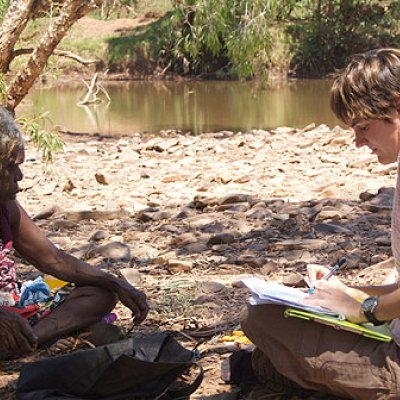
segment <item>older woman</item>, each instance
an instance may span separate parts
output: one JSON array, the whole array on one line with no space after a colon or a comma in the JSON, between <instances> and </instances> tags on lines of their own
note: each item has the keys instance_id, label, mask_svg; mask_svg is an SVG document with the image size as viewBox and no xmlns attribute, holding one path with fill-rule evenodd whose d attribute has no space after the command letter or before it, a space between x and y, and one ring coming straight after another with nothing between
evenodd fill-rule
<instances>
[{"instance_id":1,"label":"older woman","mask_svg":"<svg viewBox=\"0 0 400 400\"><path fill-rule=\"evenodd\" d=\"M328 270L323 267L309 267L308 279L315 292L307 298L307 304L321 306L345 315L348 320L357 323L369 321L377 325L389 320L394 341L387 343L377 341L345 331L339 331L323 325L294 318L283 318L284 307L274 305L250 306L243 327L248 337L256 344L257 348L253 355L253 367L260 380L271 387L275 384L296 391L300 388L310 389L354 399L400 399L400 293L399 282L381 286L346 287L336 276L326 280L320 280ZM379 49L355 56L334 82L331 93L331 106L337 116L354 130L356 147L368 146L382 164L399 162L400 150L400 49ZM400 177L398 173L392 218L392 246L397 268L400 269Z\"/></svg>"},{"instance_id":2,"label":"older woman","mask_svg":"<svg viewBox=\"0 0 400 400\"><path fill-rule=\"evenodd\" d=\"M32 221L16 199L19 189L18 184L22 179L21 165L25 157L22 137L11 116L5 109L0 107L0 353L4 357L29 353L39 345L48 343L99 321L114 308L118 300L133 311L134 322L139 323L145 319L148 309L145 294L131 286L128 282L93 267L55 247ZM41 314L38 307L26 310L20 303L20 288L16 280L15 265L9 254L14 247L20 255L42 272L75 284L75 287L65 299L56 304L60 297L51 300L46 312Z\"/></svg>"}]
</instances>

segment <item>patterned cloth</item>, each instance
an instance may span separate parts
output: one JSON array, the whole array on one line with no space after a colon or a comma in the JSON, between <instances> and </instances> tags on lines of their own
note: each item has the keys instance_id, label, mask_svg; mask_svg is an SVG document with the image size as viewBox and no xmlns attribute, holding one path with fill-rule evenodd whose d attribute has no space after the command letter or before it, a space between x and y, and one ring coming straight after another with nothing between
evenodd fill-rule
<instances>
[{"instance_id":1,"label":"patterned cloth","mask_svg":"<svg viewBox=\"0 0 400 400\"><path fill-rule=\"evenodd\" d=\"M7 210L4 204L0 204L0 209L0 298L0 307L16 313L28 320L31 326L35 324L42 318L48 314L65 300L66 296L70 293L71 285L58 290L53 290L50 297L47 297L45 301L39 300L32 304L23 306L20 302L21 290L20 292L21 285L17 280L16 275L15 262L10 258L10 254L13 248L12 233L8 218Z\"/></svg>"}]
</instances>

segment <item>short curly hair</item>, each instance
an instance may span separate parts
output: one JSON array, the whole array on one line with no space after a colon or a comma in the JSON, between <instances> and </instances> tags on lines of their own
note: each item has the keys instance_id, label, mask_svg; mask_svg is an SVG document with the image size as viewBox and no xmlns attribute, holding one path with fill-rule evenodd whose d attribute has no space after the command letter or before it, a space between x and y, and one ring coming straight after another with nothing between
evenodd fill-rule
<instances>
[{"instance_id":1,"label":"short curly hair","mask_svg":"<svg viewBox=\"0 0 400 400\"><path fill-rule=\"evenodd\" d=\"M0 107L0 163L8 162L16 148L24 148L24 142L21 133L9 111L3 107Z\"/></svg>"},{"instance_id":2,"label":"short curly hair","mask_svg":"<svg viewBox=\"0 0 400 400\"><path fill-rule=\"evenodd\" d=\"M400 50L393 48L381 48L352 56L348 65L339 73L334 82L331 91L330 102L331 108L335 115L345 123L349 125L356 120L367 119L383 119L390 120L390 114L394 107L396 102L400 99Z\"/></svg>"}]
</instances>

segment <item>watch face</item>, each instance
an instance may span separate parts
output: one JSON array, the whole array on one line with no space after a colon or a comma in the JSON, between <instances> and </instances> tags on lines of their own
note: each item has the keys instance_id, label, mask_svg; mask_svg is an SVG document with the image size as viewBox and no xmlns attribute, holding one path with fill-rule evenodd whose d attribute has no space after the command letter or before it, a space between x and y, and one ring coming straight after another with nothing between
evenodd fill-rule
<instances>
[{"instance_id":1,"label":"watch face","mask_svg":"<svg viewBox=\"0 0 400 400\"><path fill-rule=\"evenodd\" d=\"M363 311L368 311L373 312L377 304L377 298L375 297L370 297L366 299L365 299L361 306L361 307Z\"/></svg>"}]
</instances>

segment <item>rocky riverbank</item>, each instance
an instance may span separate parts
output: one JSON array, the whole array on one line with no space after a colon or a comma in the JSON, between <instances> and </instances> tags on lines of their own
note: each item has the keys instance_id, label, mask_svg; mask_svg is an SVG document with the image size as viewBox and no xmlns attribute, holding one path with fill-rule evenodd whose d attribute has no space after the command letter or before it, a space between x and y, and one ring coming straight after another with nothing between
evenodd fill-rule
<instances>
[{"instance_id":1,"label":"rocky riverbank","mask_svg":"<svg viewBox=\"0 0 400 400\"><path fill-rule=\"evenodd\" d=\"M303 130L282 127L269 132L260 130L236 134L228 131L191 136L165 132L156 137L107 138L75 136L64 136L66 149L45 172L39 156L29 143L24 171L25 176L19 200L55 244L92 264L123 275L147 292L152 310L140 329L149 331L159 328L173 330L192 347L201 337L204 341L200 346L206 371L205 382L193 399L232 399L231 388L219 380L219 363L228 350L219 341L220 336L236 327L240 319L238 311L245 303L249 293L240 283L240 278L252 274L296 286L304 286L303 275L307 263L331 264L345 255L350 263L341 276L348 282L382 282L393 269L390 246L390 215L397 165L380 166L368 149L355 149L351 132L336 128L310 126ZM8 363L2 377L4 395L12 397L13 383L18 374L17 364ZM119 325L130 328L129 315L121 305L118 310ZM31 266L19 264L23 279L34 276Z\"/></svg>"}]
</instances>

